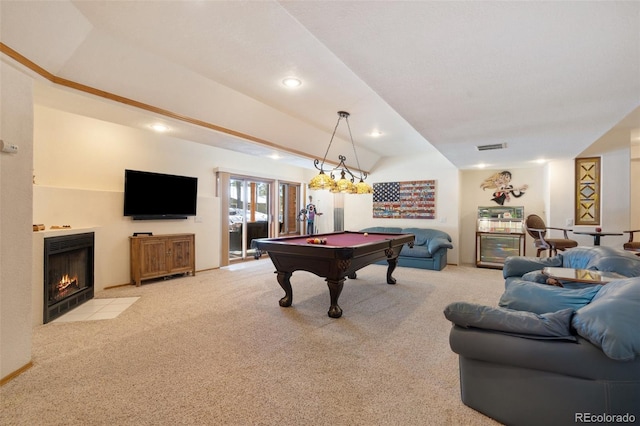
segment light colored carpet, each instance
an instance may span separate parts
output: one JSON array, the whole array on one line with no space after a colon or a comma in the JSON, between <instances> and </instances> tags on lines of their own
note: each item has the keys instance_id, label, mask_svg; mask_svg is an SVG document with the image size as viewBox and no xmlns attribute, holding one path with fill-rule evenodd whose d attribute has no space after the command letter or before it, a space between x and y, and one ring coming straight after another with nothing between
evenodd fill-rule
<instances>
[{"instance_id":1,"label":"light colored carpet","mask_svg":"<svg viewBox=\"0 0 640 426\"><path fill-rule=\"evenodd\" d=\"M495 306L504 287L501 271L462 266L448 266L440 272L398 267L393 275L399 282L394 286L385 284L386 266L371 265L359 271L357 280L346 280L339 303L344 312L341 319L328 318L329 292L323 279L302 271L292 274L293 307L281 308L277 301L285 294L277 283L271 261L267 258L233 267L199 273L195 276L150 282L140 287L129 286L102 291L96 297L141 297L118 317L110 320L46 324L34 329L32 368L0 388L0 425L423 425L495 425L494 421L463 405L460 399L457 355L449 349L448 336L451 325L441 313L448 303L461 300Z\"/></svg>"}]
</instances>

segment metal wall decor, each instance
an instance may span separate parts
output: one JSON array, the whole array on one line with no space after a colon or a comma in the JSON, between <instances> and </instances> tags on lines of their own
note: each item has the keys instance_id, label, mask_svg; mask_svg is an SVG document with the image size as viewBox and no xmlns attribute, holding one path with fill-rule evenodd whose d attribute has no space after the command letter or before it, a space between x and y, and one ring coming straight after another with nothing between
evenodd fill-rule
<instances>
[{"instance_id":1,"label":"metal wall decor","mask_svg":"<svg viewBox=\"0 0 640 426\"><path fill-rule=\"evenodd\" d=\"M525 192L528 188L527 184L517 187L516 187L511 183L512 177L512 173L506 169L505 171L497 172L484 180L480 186L483 190L489 189L493 190L491 201L503 206L505 202L509 202L512 197L518 198L525 194Z\"/></svg>"},{"instance_id":2,"label":"metal wall decor","mask_svg":"<svg viewBox=\"0 0 640 426\"><path fill-rule=\"evenodd\" d=\"M587 158L576 158L575 163L575 169L576 181L575 186L576 190L575 205L575 225L600 225L600 203L601 157L589 157Z\"/></svg>"}]
</instances>

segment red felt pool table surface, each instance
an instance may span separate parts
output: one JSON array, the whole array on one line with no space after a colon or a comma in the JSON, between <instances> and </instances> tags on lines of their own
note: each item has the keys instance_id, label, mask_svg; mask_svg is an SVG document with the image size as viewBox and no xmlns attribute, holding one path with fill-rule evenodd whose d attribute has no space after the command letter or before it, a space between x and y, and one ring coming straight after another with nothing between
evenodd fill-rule
<instances>
[{"instance_id":1,"label":"red felt pool table surface","mask_svg":"<svg viewBox=\"0 0 640 426\"><path fill-rule=\"evenodd\" d=\"M292 290L290 280L293 273L300 270L308 271L326 279L330 291L331 305L328 313L330 317L337 318L342 315L342 310L337 303L346 277L356 279L356 271L368 265L384 259L388 261L387 284L396 284L392 274L397 264L397 258L404 244L412 246L415 238L413 234L369 233L344 231L332 233L278 238L270 238L253 240L259 256L263 252L267 252L276 268L278 282L285 292L285 297L280 300L280 306L287 307L292 305ZM326 239L326 244L309 243L308 238Z\"/></svg>"},{"instance_id":2,"label":"red felt pool table surface","mask_svg":"<svg viewBox=\"0 0 640 426\"><path fill-rule=\"evenodd\" d=\"M387 240L399 237L403 234L369 233L368 234L357 232L343 232L339 233L333 233L296 237L289 237L285 239L280 239L281 242L292 244L311 244L306 241L310 238L319 238L326 239L326 246L339 247L347 247ZM275 239L271 241L276 241L279 239Z\"/></svg>"}]
</instances>

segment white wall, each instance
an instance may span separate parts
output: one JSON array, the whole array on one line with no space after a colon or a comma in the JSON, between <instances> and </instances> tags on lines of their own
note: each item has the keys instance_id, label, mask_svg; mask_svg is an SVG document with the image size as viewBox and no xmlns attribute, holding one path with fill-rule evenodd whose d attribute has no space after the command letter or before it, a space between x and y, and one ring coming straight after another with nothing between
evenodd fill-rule
<instances>
[{"instance_id":1,"label":"white wall","mask_svg":"<svg viewBox=\"0 0 640 426\"><path fill-rule=\"evenodd\" d=\"M0 140L19 146L18 154L0 153L0 378L4 378L29 364L31 360L31 318L32 212L32 193L31 174L33 153L32 134L33 124L32 101L32 80L3 61L0 61Z\"/></svg>"},{"instance_id":2,"label":"white wall","mask_svg":"<svg viewBox=\"0 0 640 426\"><path fill-rule=\"evenodd\" d=\"M630 202L630 223L629 230L640 230L640 158L635 158L631 160L630 177L630 191L632 195ZM633 236L637 239L640 235L636 234Z\"/></svg>"},{"instance_id":3,"label":"white wall","mask_svg":"<svg viewBox=\"0 0 640 426\"><path fill-rule=\"evenodd\" d=\"M357 230L367 227L374 226L431 228L446 232L452 237L454 249L448 252L448 264L458 264L460 246L459 242L458 221L460 213L458 190L459 186L459 172L445 157L438 153L430 155L419 155L408 157L394 157L381 160L367 180L370 184L376 183L418 180L436 180L436 219L389 219L373 218L373 198L371 194L363 195L353 195L345 197L345 230Z\"/></svg>"},{"instance_id":4,"label":"white wall","mask_svg":"<svg viewBox=\"0 0 640 426\"><path fill-rule=\"evenodd\" d=\"M631 158L630 173L630 191L631 195L630 206L630 230L640 230L640 130L632 131L630 136L631 140L631 145L630 154Z\"/></svg>"},{"instance_id":5,"label":"white wall","mask_svg":"<svg viewBox=\"0 0 640 426\"><path fill-rule=\"evenodd\" d=\"M630 229L632 223L630 211L632 197L638 197L637 193L633 194L631 186L630 133L627 129L623 131L612 131L606 134L584 151L577 157L601 157L601 222L599 226L606 232L619 232ZM575 202L575 159L553 162L549 164L549 173L550 181L549 189L550 203L547 207L550 226L563 226L567 218L573 218ZM601 245L622 248L622 244L628 240L628 234L621 236L608 236L602 238ZM593 246L593 238L589 236L570 234L570 238L575 239L581 245ZM574 230L593 230L594 226L573 226Z\"/></svg>"}]
</instances>

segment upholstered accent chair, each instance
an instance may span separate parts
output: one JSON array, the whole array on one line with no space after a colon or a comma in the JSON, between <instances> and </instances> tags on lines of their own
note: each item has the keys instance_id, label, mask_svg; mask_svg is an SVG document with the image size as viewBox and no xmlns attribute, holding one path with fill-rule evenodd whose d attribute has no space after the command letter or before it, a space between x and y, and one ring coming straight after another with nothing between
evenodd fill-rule
<instances>
[{"instance_id":1,"label":"upholstered accent chair","mask_svg":"<svg viewBox=\"0 0 640 426\"><path fill-rule=\"evenodd\" d=\"M568 230L563 228L547 227L544 221L540 216L533 214L526 216L524 224L526 231L534 240L534 244L537 249L536 257L540 257L541 252L549 250L548 257L556 255L559 249L561 251L578 246L577 241L569 239L567 234ZM554 230L563 231L564 238L547 238L547 230Z\"/></svg>"},{"instance_id":2,"label":"upholstered accent chair","mask_svg":"<svg viewBox=\"0 0 640 426\"><path fill-rule=\"evenodd\" d=\"M625 233L629 233L629 241L625 243L624 243L623 247L625 251L626 250L634 252L638 256L640 256L640 238L638 241L634 241L634 233L637 233L636 232L640 234L640 230L630 230L628 231L622 231Z\"/></svg>"}]
</instances>

